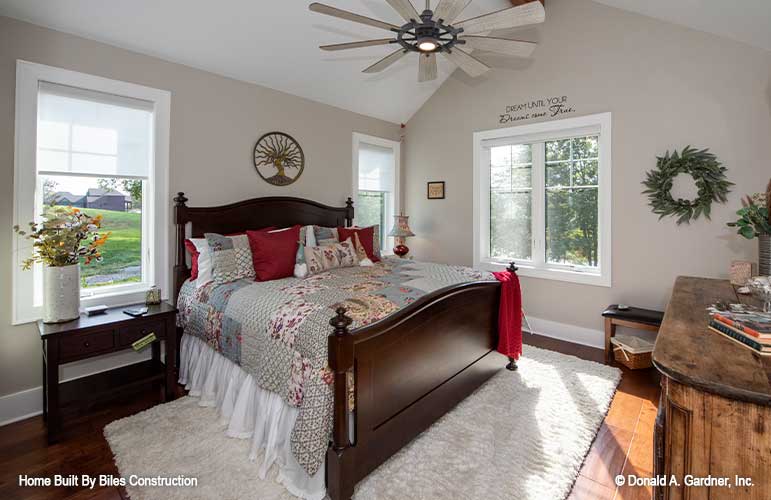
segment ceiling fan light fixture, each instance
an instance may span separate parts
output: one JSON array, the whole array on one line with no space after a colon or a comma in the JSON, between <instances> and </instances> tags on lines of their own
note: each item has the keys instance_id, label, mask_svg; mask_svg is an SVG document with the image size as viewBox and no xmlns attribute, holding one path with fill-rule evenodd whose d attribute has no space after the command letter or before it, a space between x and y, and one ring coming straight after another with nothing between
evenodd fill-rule
<instances>
[{"instance_id":1,"label":"ceiling fan light fixture","mask_svg":"<svg viewBox=\"0 0 771 500\"><path fill-rule=\"evenodd\" d=\"M440 45L432 38L427 37L418 40L417 45L418 49L423 52L432 52L436 50Z\"/></svg>"}]
</instances>

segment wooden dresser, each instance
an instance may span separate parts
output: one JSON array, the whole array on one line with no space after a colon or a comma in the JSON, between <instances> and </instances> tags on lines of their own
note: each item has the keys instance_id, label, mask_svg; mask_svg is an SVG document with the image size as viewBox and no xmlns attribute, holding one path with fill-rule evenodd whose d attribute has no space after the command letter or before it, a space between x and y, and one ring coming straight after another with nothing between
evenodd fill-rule
<instances>
[{"instance_id":1,"label":"wooden dresser","mask_svg":"<svg viewBox=\"0 0 771 500\"><path fill-rule=\"evenodd\" d=\"M718 301L729 303L752 302L753 298L737 295L728 281L689 277L678 277L653 351L653 363L662 375L662 393L655 435L655 475L669 481L673 474L677 483L654 488L656 499L771 499L771 357L760 355L708 329L708 306ZM714 484L710 486L686 486L687 475L695 477L730 477L731 488ZM752 479L751 487L746 481L737 485L736 476Z\"/></svg>"}]
</instances>

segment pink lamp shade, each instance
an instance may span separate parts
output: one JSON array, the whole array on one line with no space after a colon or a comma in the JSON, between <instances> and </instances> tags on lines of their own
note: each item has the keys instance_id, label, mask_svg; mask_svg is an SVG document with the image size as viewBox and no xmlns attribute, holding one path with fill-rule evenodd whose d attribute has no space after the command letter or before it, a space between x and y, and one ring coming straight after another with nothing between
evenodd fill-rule
<instances>
[{"instance_id":1,"label":"pink lamp shade","mask_svg":"<svg viewBox=\"0 0 771 500\"><path fill-rule=\"evenodd\" d=\"M411 230L408 223L409 216L400 215L396 215L394 225L388 236L394 237L396 245L393 250L396 255L400 257L406 256L409 252L409 248L404 244L407 237L416 236Z\"/></svg>"}]
</instances>

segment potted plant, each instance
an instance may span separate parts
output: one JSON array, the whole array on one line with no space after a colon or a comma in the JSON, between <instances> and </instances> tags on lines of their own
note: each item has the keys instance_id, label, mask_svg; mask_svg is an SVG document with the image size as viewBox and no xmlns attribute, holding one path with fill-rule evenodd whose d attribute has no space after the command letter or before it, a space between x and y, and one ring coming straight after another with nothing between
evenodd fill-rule
<instances>
[{"instance_id":1,"label":"potted plant","mask_svg":"<svg viewBox=\"0 0 771 500\"><path fill-rule=\"evenodd\" d=\"M99 235L102 219L101 214L94 217L88 215L76 208L52 205L47 207L40 223L30 222L28 231L21 230L18 225L13 227L14 231L32 242L32 256L23 262L23 269L28 270L36 263L44 264L43 285L44 309L43 318L44 323L57 323L69 321L79 317L80 297L80 260L86 265L102 259L100 248L106 241L110 234Z\"/></svg>"},{"instance_id":2,"label":"potted plant","mask_svg":"<svg viewBox=\"0 0 771 500\"><path fill-rule=\"evenodd\" d=\"M748 239L758 238L759 244L759 273L762 277L771 275L771 182L770 180L765 193L757 193L742 199L742 207L737 213L739 219L734 222L729 222L728 226L738 228L737 233Z\"/></svg>"}]
</instances>

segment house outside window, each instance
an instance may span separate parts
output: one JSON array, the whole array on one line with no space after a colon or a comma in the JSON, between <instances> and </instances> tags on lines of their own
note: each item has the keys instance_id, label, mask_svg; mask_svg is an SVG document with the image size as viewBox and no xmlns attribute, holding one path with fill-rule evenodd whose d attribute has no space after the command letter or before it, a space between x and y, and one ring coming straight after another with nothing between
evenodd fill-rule
<instances>
[{"instance_id":1,"label":"house outside window","mask_svg":"<svg viewBox=\"0 0 771 500\"><path fill-rule=\"evenodd\" d=\"M474 133L474 262L477 267L490 270L501 270L512 260L519 266L521 275L603 286L611 286L611 114L607 113L589 116Z\"/></svg>"},{"instance_id":2,"label":"house outside window","mask_svg":"<svg viewBox=\"0 0 771 500\"><path fill-rule=\"evenodd\" d=\"M164 91L51 67L19 61L17 65L17 126L15 202L14 224L22 225L31 220L40 220L51 206L72 206L90 215L101 215L103 219L101 233L111 233L102 251L103 261L81 264L81 297L83 306L99 304L120 305L141 302L147 289L155 284L168 293L168 229L163 221L168 221L168 151L170 94ZM38 265L28 272L21 269L20 262L30 254L32 245L26 240L16 237L14 243L14 323L32 321L39 317L42 304L42 266Z\"/></svg>"},{"instance_id":3,"label":"house outside window","mask_svg":"<svg viewBox=\"0 0 771 500\"><path fill-rule=\"evenodd\" d=\"M393 246L392 238L386 237L393 225L399 202L399 173L400 143L395 141L354 133L353 140L353 172L355 200L355 224L362 227L378 225L382 252L388 253Z\"/></svg>"}]
</instances>

